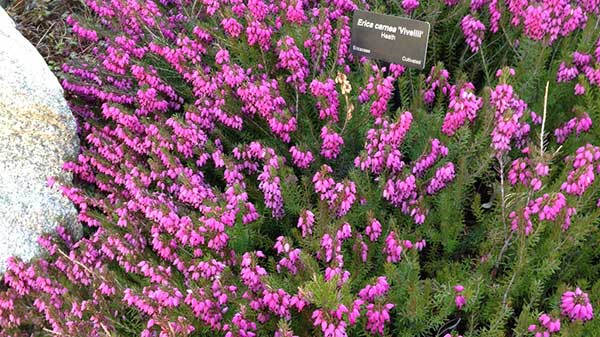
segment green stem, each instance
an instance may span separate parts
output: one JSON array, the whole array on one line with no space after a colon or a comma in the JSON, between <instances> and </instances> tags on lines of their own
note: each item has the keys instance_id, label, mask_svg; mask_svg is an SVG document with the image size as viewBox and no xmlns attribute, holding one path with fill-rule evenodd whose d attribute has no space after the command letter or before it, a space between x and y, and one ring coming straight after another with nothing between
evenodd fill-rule
<instances>
[{"instance_id":1,"label":"green stem","mask_svg":"<svg viewBox=\"0 0 600 337\"><path fill-rule=\"evenodd\" d=\"M486 77L486 81L488 84L491 83L490 79L490 75L488 69L487 64L484 53L484 49L480 47L479 51L482 61L484 69L485 77Z\"/></svg>"}]
</instances>

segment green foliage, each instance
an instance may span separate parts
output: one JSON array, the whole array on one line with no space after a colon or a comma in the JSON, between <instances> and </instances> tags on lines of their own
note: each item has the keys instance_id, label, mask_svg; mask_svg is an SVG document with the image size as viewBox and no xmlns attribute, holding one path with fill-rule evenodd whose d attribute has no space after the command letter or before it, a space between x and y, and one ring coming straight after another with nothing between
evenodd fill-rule
<instances>
[{"instance_id":1,"label":"green foliage","mask_svg":"<svg viewBox=\"0 0 600 337\"><path fill-rule=\"evenodd\" d=\"M574 49L593 54L591 47L598 38L598 18L591 17L584 30L560 39L551 45L526 38L503 17L499 34L487 34L480 51L473 54L465 43L459 22L469 11L469 3L446 7L442 1L424 1L412 17L430 22L433 28L428 53L428 65L449 70L452 84L472 82L484 103L475 121L450 137L440 131L450 103L445 95L439 94L432 106L423 102L427 73L409 69L394 83L398 99L390 100L388 118L395 122L403 111L411 111L414 121L401 149L403 160L410 165L428 150L431 138L440 139L448 148L448 157L427 171L418 188L423 191L437 169L450 160L455 165L455 178L447 188L421 202L429 210L424 224L415 224L410 216L383 198L385 173L379 178L354 166L354 160L362 151L368 130L375 128L369 104L358 104L358 95L374 73L373 62L353 63L347 76L352 88L347 101L340 96L340 122L332 127L345 139L342 153L333 162L320 157L306 170L284 165L274 173L280 179L285 215L281 220L271 217L258 184L248 183L244 190L262 216L258 220L242 226L239 213L234 225L225 229L233 255L238 257L247 252L264 251L267 258L259 262L270 271L275 271L279 259L272 245L282 235L290 245L301 249L299 273L272 272L262 280L270 288L301 294L313 309L335 310L340 303L350 308L357 292L381 275L386 277L391 287L384 301L395 304L385 336L440 337L455 331L466 337L531 336L527 329L544 312L560 316L560 294L576 287L585 289L595 307L600 308L600 230L599 186L597 182L581 196L567 195L568 204L577 210L567 231L556 221L541 221L534 216L531 234L511 230L509 214L523 209L531 201L545 193L556 194L574 166L569 158L585 143L600 145L600 89L586 83L586 94L580 97L573 96L573 83L558 83L555 76L561 61L569 60ZM540 191L507 182L511 161L524 156L518 147L499 157L490 147L496 112L490 103L490 91L501 81L494 76L497 68L513 66L516 75L509 80L516 93L540 116L546 105L545 130L532 122L528 147L538 160L548 163L551 170ZM292 134L291 142L318 155L321 146L320 121L315 98L282 84L281 95L293 108L299 131ZM213 130L227 156L236 146L257 140L292 163L287 144L274 137L264 119L245 119L244 132L223 127ZM312 176L324 163L332 166L334 181L350 180L356 184L357 201L346 215L337 218L327 203L315 193ZM351 225L354 237L343 245L344 269L350 272L350 280L340 285L339 276L327 281L322 273L330 265L316 256L323 248L320 241L324 234L333 235L345 222ZM260 62L267 69L276 69L277 58L266 56L260 48L250 48L244 39L229 39L223 32L213 28L215 37L229 52L233 62L249 68ZM148 317L140 311L111 302L98 305L104 310L122 315L112 321L116 336L139 336ZM152 65L185 101L184 111L194 111L194 95L180 74L163 58L150 53L140 63ZM594 123L591 132L570 138L559 147L552 131L581 111L587 111ZM307 309L292 320L270 320L257 334L264 337L280 325L289 326L300 336L319 335ZM388 263L384 251L386 235L393 230L399 240L428 241L424 250L404 249L400 262ZM127 272L115 261L105 271L120 288L139 292L151 282L139 275ZM559 337L600 336L600 320L583 323L564 320ZM381 222L384 235L374 242L365 239L369 259L362 261L360 250L353 245L373 217ZM95 208L86 213L115 235L126 236L132 228L113 226L120 219L114 208L108 218ZM314 234L303 238L296 223L304 210L312 210L315 216ZM224 190L222 171L210 165L205 179L216 191ZM292 36L299 46L310 37L310 30L284 26L279 34ZM373 2L372 11L401 13L399 1L379 0ZM208 280L190 282L175 271L171 281L181 287L210 288ZM222 279L242 288L237 264L227 267ZM459 311L454 303L456 283L465 286L466 305ZM217 335L199 321L192 321L196 336ZM323 76L336 77L338 69L332 57L328 58ZM365 336L364 318L349 330L351 336ZM242 108L240 102L228 96L225 108L238 113ZM160 265L160 258L149 249L141 253L144 260ZM194 317L188 307L173 309L173 316ZM74 297L86 298L90 289L68 288ZM228 319L249 301L239 300L225 315ZM161 159L154 154L146 163L150 169L161 164ZM184 248L179 254L185 259L193 259L194 251ZM164 183L190 184L183 175ZM99 173L96 178L100 183L109 183L113 177ZM201 262L221 257L207 250ZM84 192L99 199L104 196L93 188ZM189 214L196 214L190 205L176 205ZM195 6L189 6L187 16L197 18ZM208 20L195 22L210 28L217 24ZM183 120L181 110L166 113ZM203 57L213 59L216 46ZM546 101L544 91L547 82L550 91ZM354 112L349 114L349 102L354 102ZM150 237L148 224L143 234ZM257 180L255 171L248 180ZM191 159L186 167L195 166Z\"/></svg>"}]
</instances>

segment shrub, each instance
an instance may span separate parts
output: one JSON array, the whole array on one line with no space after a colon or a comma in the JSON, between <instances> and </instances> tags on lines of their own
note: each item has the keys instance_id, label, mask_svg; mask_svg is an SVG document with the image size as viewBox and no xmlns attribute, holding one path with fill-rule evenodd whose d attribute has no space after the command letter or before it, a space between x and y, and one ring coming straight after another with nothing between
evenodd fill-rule
<instances>
[{"instance_id":1,"label":"shrub","mask_svg":"<svg viewBox=\"0 0 600 337\"><path fill-rule=\"evenodd\" d=\"M82 153L64 166L77 178L75 184L56 185L77 205L88 235L76 242L60 227L56 235L39 238L49 255L29 264L11 259L0 297L0 335L137 336L351 336L374 335L413 336L596 336L600 331L592 309L599 299L598 239L600 152L597 122L600 117L600 48L597 1L506 1L370 3L371 11L405 13L433 24L426 73L355 57L349 51L351 11L370 5L344 0L319 2L298 0L276 1L85 1L93 15L67 18L84 51L62 69L63 84L79 121Z\"/></svg>"}]
</instances>

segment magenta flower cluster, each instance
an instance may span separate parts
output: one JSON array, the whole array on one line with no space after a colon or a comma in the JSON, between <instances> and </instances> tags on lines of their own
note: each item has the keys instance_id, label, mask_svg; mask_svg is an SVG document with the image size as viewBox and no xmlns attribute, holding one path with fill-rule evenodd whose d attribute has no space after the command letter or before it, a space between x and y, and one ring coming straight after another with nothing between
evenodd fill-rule
<instances>
[{"instance_id":1,"label":"magenta flower cluster","mask_svg":"<svg viewBox=\"0 0 600 337\"><path fill-rule=\"evenodd\" d=\"M553 319L549 314L543 313L539 318L539 325L533 324L528 327L528 331L534 333L534 337L548 337L552 335L557 332L559 332L561 328L561 324L560 319Z\"/></svg>"},{"instance_id":2,"label":"magenta flower cluster","mask_svg":"<svg viewBox=\"0 0 600 337\"><path fill-rule=\"evenodd\" d=\"M511 311L515 292L524 293L523 271L501 259L522 258L539 242L544 225L565 238L556 250L588 234L576 227L579 213L590 212L587 198L596 203L597 177L600 173L600 147L588 143L569 147L577 140L595 136L597 110L576 107L572 117L538 115L529 108L531 94L522 92L516 70L506 67L491 76L469 78L466 69L440 62L422 74L397 64L378 64L350 53L352 12L369 4L345 0L308 1L304 0L101 1L84 0L94 18L67 18L85 53L62 69L62 82L78 121L82 145L80 154L63 167L77 178L75 183L48 181L76 205L87 236L77 241L63 228L38 240L48 255L27 264L11 257L0 291L0 336L21 336L24 330L67 336L116 336L135 325L141 337L206 335L295 337L304 336L396 335L405 323L415 329L428 314L441 335L457 337L475 311L491 312L487 303L503 302L494 295L504 293L503 310ZM473 0L466 4L456 0L443 0L438 9L457 21L456 32L465 36L464 52L478 53L487 67L485 49L514 35L555 46L600 13L598 1ZM591 53L573 52L573 60L558 66L557 82L577 81L574 99L593 98L600 81L600 39ZM595 296L578 289L561 294L560 311L567 324L582 324L592 319ZM528 331L537 337L547 337L561 330L561 319L535 313ZM419 0L402 0L399 5L405 13L420 16L422 9ZM518 289L511 289L513 281L502 282L509 271L516 274ZM561 150L552 140L569 150L564 161L557 160ZM486 241L480 248L465 247L471 241ZM486 31L499 39L483 44ZM526 272L545 274L541 267ZM431 303L423 303L421 296L429 296ZM472 327L483 325L473 318Z\"/></svg>"},{"instance_id":3,"label":"magenta flower cluster","mask_svg":"<svg viewBox=\"0 0 600 337\"><path fill-rule=\"evenodd\" d=\"M466 123L466 121L473 122L477 116L477 112L481 109L483 103L481 98L477 97L474 93L474 85L471 83L466 83L459 87L453 85L450 90L449 97L450 97L449 110L444 120L442 127L442 132L447 135L450 136L454 135L458 129Z\"/></svg>"},{"instance_id":4,"label":"magenta flower cluster","mask_svg":"<svg viewBox=\"0 0 600 337\"><path fill-rule=\"evenodd\" d=\"M346 181L342 183L336 183L330 175L333 171L331 167L327 165L323 165L320 170L313 176L313 180L315 190L319 195L321 200L326 201L332 211L340 217L344 216L350 209L356 200L356 184L352 181Z\"/></svg>"},{"instance_id":5,"label":"magenta flower cluster","mask_svg":"<svg viewBox=\"0 0 600 337\"><path fill-rule=\"evenodd\" d=\"M572 161L572 170L569 171L566 181L561 186L561 190L568 194L581 196L591 187L595 180L596 175L600 174L600 147L599 147L588 144L579 148L578 148Z\"/></svg>"},{"instance_id":6,"label":"magenta flower cluster","mask_svg":"<svg viewBox=\"0 0 600 337\"><path fill-rule=\"evenodd\" d=\"M463 33L465 36L466 42L469 46L472 52L477 52L480 48L486 28L484 24L480 21L470 15L466 15L461 22L461 26Z\"/></svg>"},{"instance_id":7,"label":"magenta flower cluster","mask_svg":"<svg viewBox=\"0 0 600 337\"><path fill-rule=\"evenodd\" d=\"M366 143L363 152L354 161L356 167L376 175L381 180L385 182L385 187L382 196L395 206L400 207L404 213L412 217L416 223L424 223L427 211L421 205L425 194L433 195L441 190L454 179L454 165L450 162L436 169L434 176L429 181L416 181L421 176L435 164L439 159L447 154L447 148L437 140L432 141L432 148L430 154L425 154L410 167L403 161L400 148L411 126L413 117L411 113L407 111L400 115L397 121L392 123L385 119L377 118L375 122L375 128L368 130Z\"/></svg>"},{"instance_id":8,"label":"magenta flower cluster","mask_svg":"<svg viewBox=\"0 0 600 337\"><path fill-rule=\"evenodd\" d=\"M463 286L459 284L460 285L455 285L453 288L455 292L455 302L456 306L460 311L462 308L466 303L466 300L463 294L464 288Z\"/></svg>"},{"instance_id":9,"label":"magenta flower cluster","mask_svg":"<svg viewBox=\"0 0 600 337\"><path fill-rule=\"evenodd\" d=\"M589 300L588 294L584 292L579 288L574 291L568 291L563 294L561 298L561 305L560 305L562 314L573 320L587 321L592 319L594 315L593 312L593 308Z\"/></svg>"},{"instance_id":10,"label":"magenta flower cluster","mask_svg":"<svg viewBox=\"0 0 600 337\"><path fill-rule=\"evenodd\" d=\"M597 39L594 52L592 54L576 51L572 53L572 58L570 62L562 62L559 66L557 73L557 82L567 82L576 81L574 89L576 95L583 95L586 91L586 84L592 87L600 87L600 38Z\"/></svg>"},{"instance_id":11,"label":"magenta flower cluster","mask_svg":"<svg viewBox=\"0 0 600 337\"><path fill-rule=\"evenodd\" d=\"M427 90L423 94L423 98L425 102L430 105L433 104L436 98L436 92L438 89L442 92L444 96L449 94L451 87L448 81L450 76L449 72L445 69L444 69L439 65L431 68L430 72L428 76L425 81L427 86Z\"/></svg>"},{"instance_id":12,"label":"magenta flower cluster","mask_svg":"<svg viewBox=\"0 0 600 337\"><path fill-rule=\"evenodd\" d=\"M490 103L495 110L495 121L491 136L492 136L492 148L499 154L505 153L511 149L511 144L515 143L518 148L523 146L530 130L530 124L525 121L526 113L528 108L527 104L516 95L512 86L506 82L506 78L510 75L510 71L500 72L501 82L491 91Z\"/></svg>"},{"instance_id":13,"label":"magenta flower cluster","mask_svg":"<svg viewBox=\"0 0 600 337\"><path fill-rule=\"evenodd\" d=\"M554 134L556 138L557 143L563 144L574 131L577 137L582 133L586 132L590 130L592 126L592 121L587 112L582 112L581 116L575 117L569 120L556 129L555 128Z\"/></svg>"},{"instance_id":14,"label":"magenta flower cluster","mask_svg":"<svg viewBox=\"0 0 600 337\"><path fill-rule=\"evenodd\" d=\"M532 154L528 146L520 152L527 154L527 157L518 158L513 161L508 172L508 180L511 185L520 184L524 186L529 187L534 191L539 191L542 187L542 178L549 175L549 166L543 162L534 163L536 161L529 157Z\"/></svg>"}]
</instances>

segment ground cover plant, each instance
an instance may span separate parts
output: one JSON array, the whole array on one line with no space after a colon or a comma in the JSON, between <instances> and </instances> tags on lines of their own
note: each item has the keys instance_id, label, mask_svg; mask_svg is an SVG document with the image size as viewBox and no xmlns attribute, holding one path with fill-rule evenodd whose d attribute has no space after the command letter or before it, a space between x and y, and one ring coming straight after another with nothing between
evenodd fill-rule
<instances>
[{"instance_id":1,"label":"ground cover plant","mask_svg":"<svg viewBox=\"0 0 600 337\"><path fill-rule=\"evenodd\" d=\"M0 336L368 336L600 336L600 324L593 314L600 298L599 266L600 166L600 38L598 1L529 1L525 0L423 1L412 0L368 2L283 0L85 1L90 13L66 18L82 50L61 68L61 79L79 123L82 153L64 166L76 178L73 184L48 179L78 206L86 237L76 241L63 230L39 240L49 254L30 264L12 258L0 292ZM351 12L357 8L417 18L433 24L425 72L355 57L349 51Z\"/></svg>"}]
</instances>

